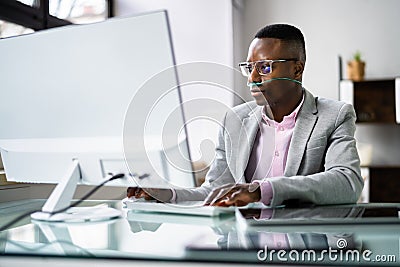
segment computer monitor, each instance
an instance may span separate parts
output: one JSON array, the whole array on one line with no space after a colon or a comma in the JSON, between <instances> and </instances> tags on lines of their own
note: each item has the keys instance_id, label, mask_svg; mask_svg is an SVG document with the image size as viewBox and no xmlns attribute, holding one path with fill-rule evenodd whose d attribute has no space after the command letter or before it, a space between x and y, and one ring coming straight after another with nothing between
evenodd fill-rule
<instances>
[{"instance_id":1,"label":"computer monitor","mask_svg":"<svg viewBox=\"0 0 400 267\"><path fill-rule=\"evenodd\" d=\"M178 80L168 20L166 10L123 18L114 18L103 22L86 25L75 25L47 30L23 36L0 40L0 67L2 98L0 105L0 150L8 181L59 184L44 207L44 211L53 211L67 206L72 198L77 183L96 185L101 183L111 175L122 172L126 177L109 183L111 185L167 188L174 187L195 187L195 181L191 163Z\"/></svg>"}]
</instances>

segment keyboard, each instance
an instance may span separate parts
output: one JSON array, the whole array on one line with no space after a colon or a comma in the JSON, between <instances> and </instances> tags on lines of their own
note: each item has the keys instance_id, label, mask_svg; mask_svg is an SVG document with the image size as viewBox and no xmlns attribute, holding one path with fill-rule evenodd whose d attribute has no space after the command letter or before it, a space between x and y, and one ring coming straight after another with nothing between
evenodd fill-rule
<instances>
[{"instance_id":1,"label":"keyboard","mask_svg":"<svg viewBox=\"0 0 400 267\"><path fill-rule=\"evenodd\" d=\"M166 203L159 203L152 201L146 201L142 199L128 198L122 199L122 201L126 209L138 212L159 213L177 214L184 215L203 216L207 216L211 217L218 216L225 214L235 214L235 207L225 207L203 206L203 201L190 201L180 202L176 204Z\"/></svg>"}]
</instances>

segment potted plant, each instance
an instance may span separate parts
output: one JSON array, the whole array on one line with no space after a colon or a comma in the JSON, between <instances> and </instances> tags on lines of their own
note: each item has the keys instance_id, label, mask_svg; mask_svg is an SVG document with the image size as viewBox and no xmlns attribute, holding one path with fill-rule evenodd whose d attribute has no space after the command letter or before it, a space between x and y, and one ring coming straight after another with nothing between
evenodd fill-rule
<instances>
[{"instance_id":1,"label":"potted plant","mask_svg":"<svg viewBox=\"0 0 400 267\"><path fill-rule=\"evenodd\" d=\"M347 64L347 75L348 79L355 81L360 81L364 79L365 71L365 63L361 58L361 52L359 51L357 51L354 55L352 60L348 61Z\"/></svg>"}]
</instances>

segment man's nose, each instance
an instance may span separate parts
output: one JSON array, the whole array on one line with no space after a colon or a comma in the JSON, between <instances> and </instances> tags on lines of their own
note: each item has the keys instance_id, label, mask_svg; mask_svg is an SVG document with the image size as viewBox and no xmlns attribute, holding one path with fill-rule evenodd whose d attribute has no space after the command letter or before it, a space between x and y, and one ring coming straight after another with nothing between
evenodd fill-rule
<instances>
[{"instance_id":1,"label":"man's nose","mask_svg":"<svg viewBox=\"0 0 400 267\"><path fill-rule=\"evenodd\" d=\"M258 72L255 66L254 67L250 73L249 77L248 78L248 82L261 82L261 77Z\"/></svg>"}]
</instances>

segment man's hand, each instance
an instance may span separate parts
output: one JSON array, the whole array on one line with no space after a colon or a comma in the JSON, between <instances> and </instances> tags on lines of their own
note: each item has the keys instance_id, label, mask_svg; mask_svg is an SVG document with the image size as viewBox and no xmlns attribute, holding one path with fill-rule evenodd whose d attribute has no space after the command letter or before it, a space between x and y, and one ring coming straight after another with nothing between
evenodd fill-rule
<instances>
[{"instance_id":1,"label":"man's hand","mask_svg":"<svg viewBox=\"0 0 400 267\"><path fill-rule=\"evenodd\" d=\"M218 187L211 191L205 200L205 205L216 206L222 206L226 207L231 206L244 206L250 203L259 201L261 198L261 191L258 184L251 184L247 183L245 184L230 184Z\"/></svg>"},{"instance_id":2,"label":"man's hand","mask_svg":"<svg viewBox=\"0 0 400 267\"><path fill-rule=\"evenodd\" d=\"M162 202L170 202L171 199L173 195L171 189L165 189L145 188L134 187L131 187L127 188L127 197L143 198L146 200L156 200Z\"/></svg>"}]
</instances>

